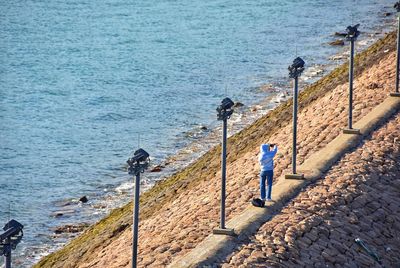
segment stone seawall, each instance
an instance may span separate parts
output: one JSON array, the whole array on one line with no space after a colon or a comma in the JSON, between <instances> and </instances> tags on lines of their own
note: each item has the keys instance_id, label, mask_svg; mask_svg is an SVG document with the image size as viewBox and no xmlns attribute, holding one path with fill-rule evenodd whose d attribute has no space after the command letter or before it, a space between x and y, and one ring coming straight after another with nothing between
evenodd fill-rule
<instances>
[{"instance_id":1,"label":"stone seawall","mask_svg":"<svg viewBox=\"0 0 400 268\"><path fill-rule=\"evenodd\" d=\"M141 197L141 215L138 264L142 267L163 267L181 258L204 240L219 223L220 158L220 146L216 146L196 162L180 172L157 184ZM276 178L284 173L290 166L291 101L284 103L250 126L228 140L227 216L228 220L240 215L248 205L251 198L258 195L258 174L257 157L259 144L269 140L279 144L279 153L276 159ZM131 258L131 241L132 205L128 204L122 208L114 210L109 216L92 226L62 249L42 259L35 267L129 267ZM346 125L347 83L347 66L343 65L327 76L307 88L300 95L299 130L299 164L324 147L339 135L342 127ZM395 44L395 36L393 32L356 57L355 68L355 79L354 120L358 121L386 99L394 84Z\"/></svg>"},{"instance_id":2,"label":"stone seawall","mask_svg":"<svg viewBox=\"0 0 400 268\"><path fill-rule=\"evenodd\" d=\"M169 267L173 268L186 267L196 267L211 266L221 261L257 231L264 222L267 226L269 220L279 213L283 206L300 192L310 183L323 177L324 172L329 170L335 162L339 160L342 156L350 150L358 146L372 131L378 127L394 114L400 114L400 97L388 97L388 98L355 124L354 127L360 129L361 135L357 135L341 134L320 150L312 155L298 168L300 172L304 170L305 176L305 180L287 180L282 175L274 186L274 190L272 198L275 201L266 205L266 208L257 208L249 206L239 215L230 220L227 224L228 227L235 229L236 237L222 236L213 234L209 236L194 249L183 257L173 262ZM400 128L390 127L392 137L399 133ZM399 143L399 138L395 139L389 138L389 142ZM391 147L390 143L384 147ZM353 161L358 162L356 157Z\"/></svg>"},{"instance_id":3,"label":"stone seawall","mask_svg":"<svg viewBox=\"0 0 400 268\"><path fill-rule=\"evenodd\" d=\"M217 263L218 267L357 267L400 267L400 209L398 205L400 201L400 112L363 141L360 147L347 154L316 183L307 187L284 207L282 211L271 220L262 225L260 229L244 243L221 261ZM377 261L355 242L358 237L382 260Z\"/></svg>"}]
</instances>

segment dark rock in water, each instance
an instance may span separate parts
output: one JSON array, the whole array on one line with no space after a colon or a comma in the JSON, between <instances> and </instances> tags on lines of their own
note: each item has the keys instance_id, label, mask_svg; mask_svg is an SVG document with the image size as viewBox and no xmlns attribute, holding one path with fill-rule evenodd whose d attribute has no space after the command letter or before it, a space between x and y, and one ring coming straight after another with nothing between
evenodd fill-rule
<instances>
[{"instance_id":1,"label":"dark rock in water","mask_svg":"<svg viewBox=\"0 0 400 268\"><path fill-rule=\"evenodd\" d=\"M386 17L390 16L393 14L390 12L385 12L383 15Z\"/></svg>"},{"instance_id":2,"label":"dark rock in water","mask_svg":"<svg viewBox=\"0 0 400 268\"><path fill-rule=\"evenodd\" d=\"M151 172L161 172L163 167L163 166L158 165L154 167L154 168L149 171Z\"/></svg>"},{"instance_id":3,"label":"dark rock in water","mask_svg":"<svg viewBox=\"0 0 400 268\"><path fill-rule=\"evenodd\" d=\"M329 43L329 45L334 46L343 46L345 44L343 40L339 39L340 40L336 40L334 41Z\"/></svg>"},{"instance_id":4,"label":"dark rock in water","mask_svg":"<svg viewBox=\"0 0 400 268\"><path fill-rule=\"evenodd\" d=\"M88 202L88 198L85 196L83 196L78 200L83 203L87 203Z\"/></svg>"},{"instance_id":5,"label":"dark rock in water","mask_svg":"<svg viewBox=\"0 0 400 268\"><path fill-rule=\"evenodd\" d=\"M347 34L348 33L335 32L334 35L335 36L345 37Z\"/></svg>"},{"instance_id":6,"label":"dark rock in water","mask_svg":"<svg viewBox=\"0 0 400 268\"><path fill-rule=\"evenodd\" d=\"M73 205L73 202L69 201L57 201L55 204L56 207L67 207Z\"/></svg>"},{"instance_id":7,"label":"dark rock in water","mask_svg":"<svg viewBox=\"0 0 400 268\"><path fill-rule=\"evenodd\" d=\"M75 210L71 210L73 209L69 210L64 210L56 211L52 213L52 216L58 218L58 217L67 216L71 214L75 213Z\"/></svg>"},{"instance_id":8,"label":"dark rock in water","mask_svg":"<svg viewBox=\"0 0 400 268\"><path fill-rule=\"evenodd\" d=\"M238 108L239 107L243 107L244 105L244 104L240 102L236 102L236 104L235 102L233 107Z\"/></svg>"},{"instance_id":9,"label":"dark rock in water","mask_svg":"<svg viewBox=\"0 0 400 268\"><path fill-rule=\"evenodd\" d=\"M209 129L205 126L201 126L200 129L206 131L204 130L208 130Z\"/></svg>"},{"instance_id":10,"label":"dark rock in water","mask_svg":"<svg viewBox=\"0 0 400 268\"><path fill-rule=\"evenodd\" d=\"M80 224L75 224L77 225L69 224L62 226L57 227L53 229L53 230L55 234L70 233L76 233L81 232L90 225L87 223L82 223Z\"/></svg>"}]
</instances>

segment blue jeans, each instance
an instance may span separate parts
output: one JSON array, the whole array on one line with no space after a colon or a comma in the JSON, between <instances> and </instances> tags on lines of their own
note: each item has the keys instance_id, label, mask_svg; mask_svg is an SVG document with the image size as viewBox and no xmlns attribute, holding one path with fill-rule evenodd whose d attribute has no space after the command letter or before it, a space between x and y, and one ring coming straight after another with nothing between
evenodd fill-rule
<instances>
[{"instance_id":1,"label":"blue jeans","mask_svg":"<svg viewBox=\"0 0 400 268\"><path fill-rule=\"evenodd\" d=\"M266 186L265 184L267 178L268 189L267 194L267 198L270 199L271 199L271 195L273 178L273 170L269 170L265 171L262 171L260 175L260 185L261 199L263 199L263 201L266 197Z\"/></svg>"}]
</instances>

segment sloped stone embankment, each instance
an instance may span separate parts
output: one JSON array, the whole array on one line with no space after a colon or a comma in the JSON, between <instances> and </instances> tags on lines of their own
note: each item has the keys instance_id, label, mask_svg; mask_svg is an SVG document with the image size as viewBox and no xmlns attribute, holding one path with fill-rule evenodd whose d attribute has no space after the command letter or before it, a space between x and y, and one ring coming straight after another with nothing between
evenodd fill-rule
<instances>
[{"instance_id":1,"label":"sloped stone embankment","mask_svg":"<svg viewBox=\"0 0 400 268\"><path fill-rule=\"evenodd\" d=\"M197 162L163 182L159 183L142 197L139 254L138 264L142 267L160 267L165 266L188 252L204 239L219 222L220 168L220 147L216 147L201 158ZM227 199L227 219L236 216L249 204L249 200L258 194L258 171L257 158L259 143L273 141L279 145L280 151L276 160L276 178L290 166L291 101L283 104L241 132L229 139ZM299 130L299 163L334 139L346 125L347 113L347 66L342 66L301 93L300 97ZM43 259L36 267L129 267L131 258L131 204L113 212L106 218L93 226L61 250ZM385 99L393 84L395 57L394 35L392 33L359 56L356 62L356 68L354 120L357 121Z\"/></svg>"},{"instance_id":2,"label":"sloped stone embankment","mask_svg":"<svg viewBox=\"0 0 400 268\"><path fill-rule=\"evenodd\" d=\"M400 195L400 113L374 133L356 150L345 155L323 178L313 185L306 188L277 215L270 221L264 224L250 241L228 257L220 266L225 267L399 267L400 261ZM355 238L360 238L382 259L382 265L377 262L369 255L355 242Z\"/></svg>"}]
</instances>

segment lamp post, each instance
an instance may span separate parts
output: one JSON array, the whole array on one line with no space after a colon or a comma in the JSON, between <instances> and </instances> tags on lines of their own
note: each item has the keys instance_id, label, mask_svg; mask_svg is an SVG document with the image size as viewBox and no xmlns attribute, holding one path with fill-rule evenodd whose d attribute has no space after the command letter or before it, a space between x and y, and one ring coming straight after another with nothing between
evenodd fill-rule
<instances>
[{"instance_id":1,"label":"lamp post","mask_svg":"<svg viewBox=\"0 0 400 268\"><path fill-rule=\"evenodd\" d=\"M353 118L352 117L353 92L353 78L354 56L354 44L356 40L360 33L357 28L359 27L359 24L356 25L347 27L347 32L346 39L350 41L350 51L349 72L349 105L348 124L348 128L343 130L344 135L345 134L360 134L360 130L358 129L353 129L352 122Z\"/></svg>"},{"instance_id":2,"label":"lamp post","mask_svg":"<svg viewBox=\"0 0 400 268\"><path fill-rule=\"evenodd\" d=\"M213 230L214 234L234 235L234 230L225 227L225 210L226 188L226 153L227 131L227 121L230 117L232 115L233 111L232 107L234 106L234 102L228 98L224 98L221 103L219 107L216 109L218 113L217 116L218 120L222 120L223 122L222 148L222 152L221 177L221 206L220 223L220 227Z\"/></svg>"},{"instance_id":3,"label":"lamp post","mask_svg":"<svg viewBox=\"0 0 400 268\"><path fill-rule=\"evenodd\" d=\"M127 161L128 165L129 165L128 170L129 175L135 175L135 183L134 204L133 227L133 233L132 256L132 267L135 268L137 267L137 259L138 237L139 210L140 181L140 174L144 172L147 167L148 167L150 159L149 160L149 155L144 149L139 149L134 152L134 156Z\"/></svg>"},{"instance_id":4,"label":"lamp post","mask_svg":"<svg viewBox=\"0 0 400 268\"><path fill-rule=\"evenodd\" d=\"M298 56L288 68L289 72L289 77L294 79L293 96L293 126L292 149L292 174L286 174L284 179L304 179L304 174L298 174L296 171L296 167L297 145L297 123L298 101L298 78L304 70L304 66L305 64L304 60L299 57Z\"/></svg>"},{"instance_id":5,"label":"lamp post","mask_svg":"<svg viewBox=\"0 0 400 268\"><path fill-rule=\"evenodd\" d=\"M390 96L396 97L400 97L399 84L399 77L400 59L400 16L400 1L396 3L395 2L394 8L396 9L397 13L398 24L397 35L397 51L396 70L396 79L395 92L390 93Z\"/></svg>"},{"instance_id":6,"label":"lamp post","mask_svg":"<svg viewBox=\"0 0 400 268\"><path fill-rule=\"evenodd\" d=\"M0 256L4 254L5 262L5 268L11 268L11 251L16 249L17 244L22 240L23 234L23 225L18 222L17 221L12 219L11 221L10 221L3 227L4 233L0 234Z\"/></svg>"}]
</instances>

